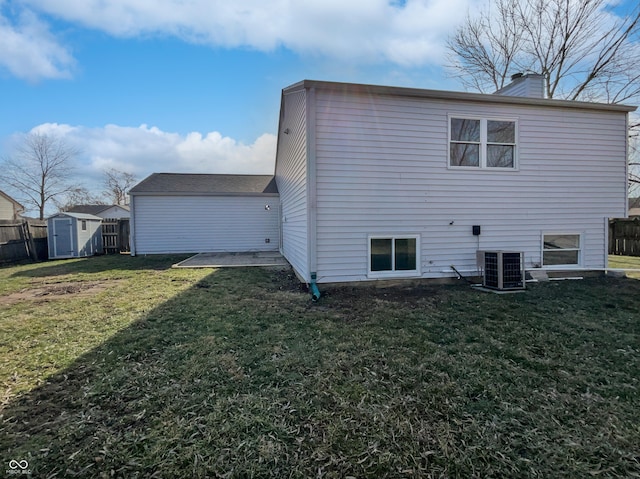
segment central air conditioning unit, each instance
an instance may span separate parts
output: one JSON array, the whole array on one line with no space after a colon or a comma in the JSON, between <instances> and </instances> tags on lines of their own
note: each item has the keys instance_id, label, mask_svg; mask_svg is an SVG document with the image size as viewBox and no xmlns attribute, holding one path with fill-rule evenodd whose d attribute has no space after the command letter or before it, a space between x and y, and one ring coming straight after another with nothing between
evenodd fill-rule
<instances>
[{"instance_id":1,"label":"central air conditioning unit","mask_svg":"<svg viewBox=\"0 0 640 479\"><path fill-rule=\"evenodd\" d=\"M524 252L502 251L477 251L478 267L483 270L483 287L499 290L520 290L525 289Z\"/></svg>"}]
</instances>

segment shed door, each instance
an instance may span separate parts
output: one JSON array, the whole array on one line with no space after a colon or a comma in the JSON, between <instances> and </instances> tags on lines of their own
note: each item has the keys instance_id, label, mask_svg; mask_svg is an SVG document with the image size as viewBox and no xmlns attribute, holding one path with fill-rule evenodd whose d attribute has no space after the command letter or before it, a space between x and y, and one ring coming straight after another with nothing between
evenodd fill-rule
<instances>
[{"instance_id":1,"label":"shed door","mask_svg":"<svg viewBox=\"0 0 640 479\"><path fill-rule=\"evenodd\" d=\"M53 229L54 257L71 257L75 255L74 250L72 228L73 226L71 218L53 218Z\"/></svg>"}]
</instances>

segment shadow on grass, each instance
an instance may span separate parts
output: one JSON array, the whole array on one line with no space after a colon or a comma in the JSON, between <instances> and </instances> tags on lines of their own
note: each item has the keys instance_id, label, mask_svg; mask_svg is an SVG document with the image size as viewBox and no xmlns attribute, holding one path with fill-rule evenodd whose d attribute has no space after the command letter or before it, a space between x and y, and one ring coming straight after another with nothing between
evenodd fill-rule
<instances>
[{"instance_id":1,"label":"shadow on grass","mask_svg":"<svg viewBox=\"0 0 640 479\"><path fill-rule=\"evenodd\" d=\"M11 461L28 461L29 471L37 477L204 477L212 471L232 471L235 466L228 459L238 453L227 448L234 440L223 431L232 424L236 434L258 425L262 414L257 408L271 408L251 385L238 358L239 351L247 351L258 336L261 346L269 345L268 355L277 353L278 341L270 344L268 329L274 328L280 315L273 302L267 301L269 294L289 297L287 314L303 314L309 302L289 273L253 269L244 271L217 270L196 283L191 288L162 304L90 352L78 358L71 366L47 379L46 383L10 403L2 412L0 428L0 459L7 470ZM111 261L69 261L18 273L33 277L97 272L109 269L136 270L136 261L119 259ZM147 259L139 264L139 269L166 269L167 259L166 255L155 262ZM261 447L268 447L267 428L260 437ZM256 419L244 407L256 408ZM252 450L257 444L246 443L246 448Z\"/></svg>"},{"instance_id":2,"label":"shadow on grass","mask_svg":"<svg viewBox=\"0 0 640 479\"><path fill-rule=\"evenodd\" d=\"M640 470L635 453L640 445L635 421L638 364L637 281L619 281L613 286L604 280L541 285L524 294L507 297L475 292L461 286L379 290L367 289L332 289L317 306L301 293L289 273L255 269L218 270L145 315L38 388L9 404L2 415L0 447L3 462L27 460L34 477L533 477L625 476Z\"/></svg>"}]
</instances>

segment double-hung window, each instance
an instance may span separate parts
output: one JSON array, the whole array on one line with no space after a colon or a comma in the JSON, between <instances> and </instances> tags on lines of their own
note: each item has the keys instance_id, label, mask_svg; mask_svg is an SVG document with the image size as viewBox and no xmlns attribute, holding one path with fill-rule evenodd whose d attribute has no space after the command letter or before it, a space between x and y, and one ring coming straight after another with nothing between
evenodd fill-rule
<instances>
[{"instance_id":1,"label":"double-hung window","mask_svg":"<svg viewBox=\"0 0 640 479\"><path fill-rule=\"evenodd\" d=\"M515 120L509 120L474 118L450 117L450 124L449 167L490 168L507 168L512 169L516 168L516 135L517 126Z\"/></svg>"},{"instance_id":2,"label":"double-hung window","mask_svg":"<svg viewBox=\"0 0 640 479\"><path fill-rule=\"evenodd\" d=\"M580 265L581 257L581 234L544 234L543 237L542 261L543 265L552 267L557 266L576 266Z\"/></svg>"},{"instance_id":3,"label":"double-hung window","mask_svg":"<svg viewBox=\"0 0 640 479\"><path fill-rule=\"evenodd\" d=\"M416 235L403 235L401 236L373 236L369 237L369 276L377 277L394 276L392 277L413 276L419 275L419 237Z\"/></svg>"}]
</instances>

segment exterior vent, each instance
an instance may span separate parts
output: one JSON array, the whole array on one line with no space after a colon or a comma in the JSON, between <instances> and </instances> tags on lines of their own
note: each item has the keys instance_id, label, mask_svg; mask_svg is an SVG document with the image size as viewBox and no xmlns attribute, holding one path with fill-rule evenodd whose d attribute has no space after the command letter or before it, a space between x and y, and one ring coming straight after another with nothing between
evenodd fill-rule
<instances>
[{"instance_id":1,"label":"exterior vent","mask_svg":"<svg viewBox=\"0 0 640 479\"><path fill-rule=\"evenodd\" d=\"M483 279L483 286L489 288L499 290L520 290L525 289L524 252L500 251L478 251L478 265L484 270Z\"/></svg>"}]
</instances>

